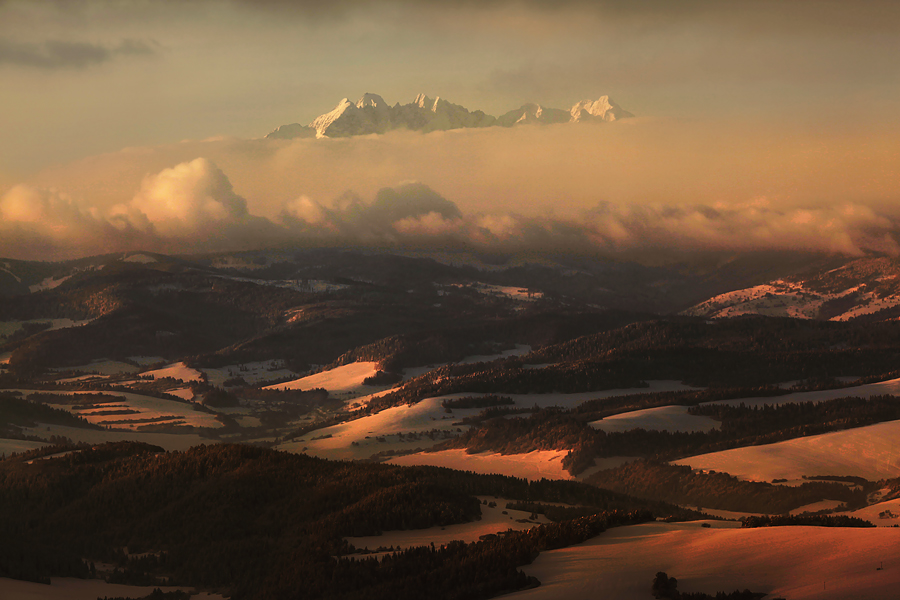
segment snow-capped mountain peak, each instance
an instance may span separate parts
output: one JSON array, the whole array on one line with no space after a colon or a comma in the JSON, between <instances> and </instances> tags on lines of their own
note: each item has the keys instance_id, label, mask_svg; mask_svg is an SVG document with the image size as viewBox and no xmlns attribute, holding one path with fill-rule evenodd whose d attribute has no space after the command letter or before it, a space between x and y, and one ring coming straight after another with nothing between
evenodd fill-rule
<instances>
[{"instance_id":1,"label":"snow-capped mountain peak","mask_svg":"<svg viewBox=\"0 0 900 600\"><path fill-rule=\"evenodd\" d=\"M365 93L356 104L356 107L360 109L367 107L371 107L377 109L385 109L389 108L386 102L380 95L369 93Z\"/></svg>"},{"instance_id":2,"label":"snow-capped mountain peak","mask_svg":"<svg viewBox=\"0 0 900 600\"><path fill-rule=\"evenodd\" d=\"M578 103L569 110L549 108L533 102L495 118L479 110L471 111L462 106L450 102L438 96L433 98L421 93L410 104L390 106L379 94L365 93L356 103L344 97L331 112L320 115L305 127L296 123L282 126L271 132L267 138L288 139L314 136L318 138L378 134L397 129L403 129L425 132L466 128L496 126L509 127L524 124L549 124L592 120L611 121L633 116L610 100L608 96L601 96L597 101L587 100Z\"/></svg>"},{"instance_id":3,"label":"snow-capped mountain peak","mask_svg":"<svg viewBox=\"0 0 900 600\"><path fill-rule=\"evenodd\" d=\"M344 97L333 110L318 117L309 124L310 127L316 130L316 138L326 137L325 133L331 125L349 111L353 111L357 109L356 105Z\"/></svg>"},{"instance_id":4,"label":"snow-capped mountain peak","mask_svg":"<svg viewBox=\"0 0 900 600\"><path fill-rule=\"evenodd\" d=\"M609 96L605 95L595 101L591 100L584 100L575 104L570 111L571 117L571 121L575 122L592 119L597 119L605 121L611 121L634 116L609 99Z\"/></svg>"}]
</instances>

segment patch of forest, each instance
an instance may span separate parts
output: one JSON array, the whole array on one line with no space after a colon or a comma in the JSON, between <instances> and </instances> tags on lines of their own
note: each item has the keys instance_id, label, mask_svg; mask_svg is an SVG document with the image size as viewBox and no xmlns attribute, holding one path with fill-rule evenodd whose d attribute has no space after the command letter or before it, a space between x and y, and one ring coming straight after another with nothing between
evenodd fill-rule
<instances>
[{"instance_id":1,"label":"patch of forest","mask_svg":"<svg viewBox=\"0 0 900 600\"><path fill-rule=\"evenodd\" d=\"M752 592L748 589L729 592L718 592L714 595L701 592L680 592L677 588L678 582L675 577L668 577L665 572L658 572L653 581L650 592L654 598L672 600L760 600L769 594ZM785 600L782 598L775 598L772 600Z\"/></svg>"},{"instance_id":2,"label":"patch of forest","mask_svg":"<svg viewBox=\"0 0 900 600\"><path fill-rule=\"evenodd\" d=\"M686 349L703 348L727 351L738 351L790 353L819 351L831 348L853 348L896 349L900 323L892 322L880 323L876 326L860 322L839 322L756 316L711 321L705 318L672 316L662 319L636 322L623 327L580 337L572 340L538 349L525 357L529 363L541 363L578 360L590 357L655 349Z\"/></svg>"},{"instance_id":3,"label":"patch of forest","mask_svg":"<svg viewBox=\"0 0 900 600\"><path fill-rule=\"evenodd\" d=\"M539 369L526 369L512 360L461 365L449 365L437 368L419 377L412 379L399 388L372 400L360 410L360 414L371 414L395 406L415 404L426 398L461 393L512 394L549 393L557 392L568 393L624 388L647 387L646 383L632 369L620 369L615 365L586 362L552 365Z\"/></svg>"},{"instance_id":4,"label":"patch of forest","mask_svg":"<svg viewBox=\"0 0 900 600\"><path fill-rule=\"evenodd\" d=\"M442 598L480 598L534 583L515 569L533 559L540 550L584 540L606 527L650 519L652 514L685 518L696 515L663 502L640 500L573 481L530 481L501 476L486 476L435 468L335 462L240 445L199 446L181 454L142 444L121 442L88 448L55 459L27 464L23 457L0 460L0 537L16 542L0 546L0 575L41 581L50 575L89 576L90 569L81 558L117 564L121 571L142 582L165 574L173 584L227 589L233 598L368 598L413 597L426 584ZM575 504L594 507L594 515L476 544L408 550L382 562L345 558L353 549L342 539L346 536L372 535L388 529L420 528L469 521L480 516L480 504L475 495L492 495L532 502ZM132 553L155 552L165 556L164 564L130 563L119 550L126 545Z\"/></svg>"},{"instance_id":5,"label":"patch of forest","mask_svg":"<svg viewBox=\"0 0 900 600\"><path fill-rule=\"evenodd\" d=\"M483 408L514 405L514 401L509 397L493 395L487 395L485 396L468 396L444 400L441 404L445 409L460 409Z\"/></svg>"},{"instance_id":6,"label":"patch of forest","mask_svg":"<svg viewBox=\"0 0 900 600\"><path fill-rule=\"evenodd\" d=\"M625 326L538 349L522 359L533 364L594 360L609 362L619 361L644 365L643 379L678 379L695 385L712 386L759 386L794 380L828 379L843 376L861 376L878 375L894 371L900 352L900 323L833 322L767 317L752 317L712 321L690 317L668 317L660 320L636 322Z\"/></svg>"},{"instance_id":7,"label":"patch of forest","mask_svg":"<svg viewBox=\"0 0 900 600\"><path fill-rule=\"evenodd\" d=\"M452 327L436 328L394 335L354 349L338 358L331 366L338 366L360 361L377 361L385 371L398 372L404 368L456 362L473 355L491 355L519 344L527 344L535 348L557 344L585 335L586 331L596 333L612 330L634 322L651 319L653 315L617 310L588 310L574 311L554 307L554 310L542 310L500 318L482 319L476 322L467 319L465 326L459 326L456 319Z\"/></svg>"},{"instance_id":8,"label":"patch of forest","mask_svg":"<svg viewBox=\"0 0 900 600\"><path fill-rule=\"evenodd\" d=\"M800 515L783 515L749 516L742 520L742 528L793 526L843 527L861 527L866 528L875 527L875 525L863 519L846 515L812 515L802 514Z\"/></svg>"},{"instance_id":9,"label":"patch of forest","mask_svg":"<svg viewBox=\"0 0 900 600\"><path fill-rule=\"evenodd\" d=\"M742 481L726 473L694 473L690 467L643 461L636 461L614 469L602 471L590 476L587 481L592 484L623 493L649 499L665 500L673 503L725 510L769 514L782 514L825 499L842 501L850 510L866 506L868 489L864 488L853 488L836 482L810 481L798 486L773 485L768 483Z\"/></svg>"},{"instance_id":10,"label":"patch of forest","mask_svg":"<svg viewBox=\"0 0 900 600\"><path fill-rule=\"evenodd\" d=\"M6 393L0 393L0 437L15 439L26 439L20 429L36 427L39 423L60 425L90 429L103 429L99 426L92 424L83 418L68 411L51 407Z\"/></svg>"},{"instance_id":11,"label":"patch of forest","mask_svg":"<svg viewBox=\"0 0 900 600\"><path fill-rule=\"evenodd\" d=\"M676 380L712 390L699 393L693 403L721 399L729 393L714 390L757 389L760 395L778 395L800 390L845 387L836 378L846 376L863 377L862 381L882 380L896 373L896 364L900 357L900 325L878 326L840 323L802 322L793 319L753 318L712 322L688 317L675 317L662 320L641 321L536 350L523 357L514 357L483 363L442 366L373 401L365 410L373 413L388 407L419 402L424 398L453 393L525 394L530 393L571 393L646 386L646 380ZM660 406L662 397L636 397L626 402ZM802 387L786 391L776 386L783 381L803 381ZM526 368L535 364L548 365L541 368ZM605 411L613 405L606 399Z\"/></svg>"},{"instance_id":12,"label":"patch of forest","mask_svg":"<svg viewBox=\"0 0 900 600\"><path fill-rule=\"evenodd\" d=\"M589 425L606 412L598 409L606 401L592 401L570 410L554 408L534 409L526 418L491 418L480 421L458 437L433 447L432 451L450 448L464 448L471 453L489 451L510 454L526 453L536 450L570 450L561 464L574 476L592 466L596 457L633 456L666 461L739 447L764 444L900 419L900 397L885 395L866 398L850 397L815 403L792 403L758 406L711 404L695 405L688 409L690 414L709 416L720 421L720 427L706 432L647 431L639 428L622 432L604 432ZM712 390L695 392L661 393L658 398L667 402L681 397L689 401L710 398ZM653 403L654 394L636 401L643 408ZM611 400L618 407L631 400L624 398Z\"/></svg>"}]
</instances>

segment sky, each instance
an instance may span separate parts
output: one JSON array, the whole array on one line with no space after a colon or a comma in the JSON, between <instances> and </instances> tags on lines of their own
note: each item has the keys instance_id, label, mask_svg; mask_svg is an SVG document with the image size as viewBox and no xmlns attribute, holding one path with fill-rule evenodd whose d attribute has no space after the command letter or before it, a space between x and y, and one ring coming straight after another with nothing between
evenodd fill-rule
<instances>
[{"instance_id":1,"label":"sky","mask_svg":"<svg viewBox=\"0 0 900 600\"><path fill-rule=\"evenodd\" d=\"M854 3L825 0L682 1L646 0L481 1L269 0L0 0L0 257L53 259L138 248L171 252L249 248L265 244L433 244L484 248L634 252L639 248L799 249L852 254L898 251L899 193L900 3L881 0ZM497 115L529 102L567 109L578 101L608 95L636 118L613 123L413 134L405 132L347 140L264 140L264 135L283 123L307 123L348 96L353 101L369 91L392 103L408 103L420 92Z\"/></svg>"}]
</instances>

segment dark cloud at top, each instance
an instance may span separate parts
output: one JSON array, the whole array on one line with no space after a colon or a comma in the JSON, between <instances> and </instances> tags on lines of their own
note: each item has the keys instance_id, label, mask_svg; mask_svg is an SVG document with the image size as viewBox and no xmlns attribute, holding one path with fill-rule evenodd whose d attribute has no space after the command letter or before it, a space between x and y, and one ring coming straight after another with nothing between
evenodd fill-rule
<instances>
[{"instance_id":1,"label":"dark cloud at top","mask_svg":"<svg viewBox=\"0 0 900 600\"><path fill-rule=\"evenodd\" d=\"M93 43L55 40L51 40L40 43L20 43L0 40L0 65L11 65L30 68L53 69L83 68L104 63L121 56L155 55L156 51L155 45L141 40L128 39L115 46L109 47Z\"/></svg>"},{"instance_id":2,"label":"dark cloud at top","mask_svg":"<svg viewBox=\"0 0 900 600\"><path fill-rule=\"evenodd\" d=\"M306 18L340 18L359 10L381 11L388 6L440 13L474 10L521 9L547 14L564 11L581 11L615 21L634 21L640 25L653 24L681 26L687 23L709 22L749 31L778 30L800 33L822 29L836 35L885 31L896 31L900 25L900 4L894 0L865 0L857 3L844 0L602 0L456 0L452 2L441 0L236 0L151 0L147 2L132 2L136 11L155 5L161 9L179 11L189 4L195 6L205 4L212 8L228 5L241 6L256 10ZM40 4L71 13L87 8L127 8L129 3L118 0L26 0L32 4ZM22 0L0 0L1 8Z\"/></svg>"},{"instance_id":3,"label":"dark cloud at top","mask_svg":"<svg viewBox=\"0 0 900 600\"><path fill-rule=\"evenodd\" d=\"M670 26L707 22L753 32L764 30L782 30L797 34L818 30L840 35L850 33L869 33L877 31L896 31L900 25L900 3L890 0L868 0L854 3L843 0L759 0L745 2L721 0L460 0L450 3L443 0L394 0L392 4L399 7L446 12L467 10L526 9L545 14L575 10L618 21L633 21L639 25L654 24ZM233 4L264 10L310 16L338 17L360 9L376 8L389 3L372 0L335 0L328 2L317 0L228 0Z\"/></svg>"}]
</instances>

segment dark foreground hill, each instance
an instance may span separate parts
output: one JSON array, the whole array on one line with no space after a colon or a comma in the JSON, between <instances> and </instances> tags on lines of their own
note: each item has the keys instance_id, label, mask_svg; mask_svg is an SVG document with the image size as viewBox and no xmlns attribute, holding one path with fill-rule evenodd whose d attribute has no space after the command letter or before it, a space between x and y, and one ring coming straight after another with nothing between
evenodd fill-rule
<instances>
[{"instance_id":1,"label":"dark foreground hill","mask_svg":"<svg viewBox=\"0 0 900 600\"><path fill-rule=\"evenodd\" d=\"M239 445L200 446L183 453L165 453L144 444L118 443L83 449L65 456L27 463L25 456L0 461L0 536L8 541L0 550L0 575L41 581L52 575L91 577L101 562L118 565L107 579L153 586L166 576L171 584L200 586L224 592L234 598L415 598L426 588L433 598L483 598L538 583L517 570L543 550L580 542L612 526L648 520L653 514L686 516L690 513L659 502L642 501L579 483L559 481L530 482L503 476L485 476L433 468L408 468L378 464L340 463ZM480 504L475 494L494 495L532 503L567 502L591 507L586 516L472 544L453 543L445 547L411 549L382 560L346 557L353 550L342 537L376 534L384 530L441 526L480 518Z\"/></svg>"}]
</instances>

